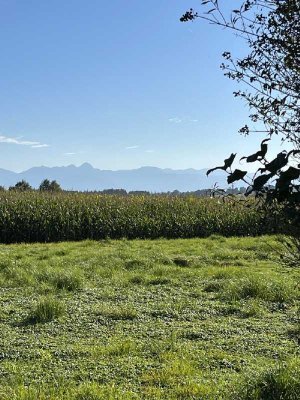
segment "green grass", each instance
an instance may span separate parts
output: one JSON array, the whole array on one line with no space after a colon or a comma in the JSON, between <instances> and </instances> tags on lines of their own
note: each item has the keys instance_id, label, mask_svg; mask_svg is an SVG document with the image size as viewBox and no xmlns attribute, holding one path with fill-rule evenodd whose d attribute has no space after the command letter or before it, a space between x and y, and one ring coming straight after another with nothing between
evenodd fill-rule
<instances>
[{"instance_id":1,"label":"green grass","mask_svg":"<svg viewBox=\"0 0 300 400\"><path fill-rule=\"evenodd\" d=\"M30 323L44 323L49 322L63 315L64 311L64 306L61 302L54 298L50 297L46 297L41 299L35 304L33 309L25 320L25 322Z\"/></svg>"},{"instance_id":2,"label":"green grass","mask_svg":"<svg viewBox=\"0 0 300 400\"><path fill-rule=\"evenodd\" d=\"M0 245L0 399L33 400L165 399L250 400L296 400L299 392L300 349L299 344L299 270L285 269L276 263L280 244L276 237L244 238L226 238L214 236L208 239L89 241L47 244Z\"/></svg>"},{"instance_id":3,"label":"green grass","mask_svg":"<svg viewBox=\"0 0 300 400\"><path fill-rule=\"evenodd\" d=\"M299 399L300 389L300 364L299 359L292 360L287 363L282 363L271 369L262 373L254 375L248 379L247 383L240 388L235 395L236 400L270 400L293 399Z\"/></svg>"}]
</instances>

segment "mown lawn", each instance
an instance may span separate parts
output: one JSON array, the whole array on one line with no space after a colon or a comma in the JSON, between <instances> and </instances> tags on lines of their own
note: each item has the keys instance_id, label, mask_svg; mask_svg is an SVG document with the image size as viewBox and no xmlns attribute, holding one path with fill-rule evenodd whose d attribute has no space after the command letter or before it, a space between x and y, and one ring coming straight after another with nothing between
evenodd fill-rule
<instances>
[{"instance_id":1,"label":"mown lawn","mask_svg":"<svg viewBox=\"0 0 300 400\"><path fill-rule=\"evenodd\" d=\"M73 242L56 244L0 245L0 399L74 399L78 400L117 399L295 399L299 399L300 383L299 271L280 267L276 262L278 256L275 250L280 247L276 237L240 238L225 238L214 236L206 239L166 240L118 240Z\"/></svg>"}]
</instances>

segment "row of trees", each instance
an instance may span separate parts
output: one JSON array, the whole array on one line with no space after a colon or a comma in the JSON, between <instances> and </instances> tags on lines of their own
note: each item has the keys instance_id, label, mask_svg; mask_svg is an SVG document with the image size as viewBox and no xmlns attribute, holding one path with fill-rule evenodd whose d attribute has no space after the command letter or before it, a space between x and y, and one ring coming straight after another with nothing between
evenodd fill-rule
<instances>
[{"instance_id":1,"label":"row of trees","mask_svg":"<svg viewBox=\"0 0 300 400\"><path fill-rule=\"evenodd\" d=\"M38 190L48 192L58 192L62 190L59 184L56 180L51 181L47 179L44 179L39 186ZM10 186L8 190L11 191L16 191L23 192L27 191L34 190L30 184L26 181L22 180L18 182L13 186ZM0 190L3 191L6 189L2 186L0 186Z\"/></svg>"},{"instance_id":2,"label":"row of trees","mask_svg":"<svg viewBox=\"0 0 300 400\"><path fill-rule=\"evenodd\" d=\"M180 192L179 190L169 191L168 192L152 193L148 191L136 190L131 191L127 191L124 189L113 189L113 188L100 191L85 192L87 193L120 196L149 196L153 195L170 196L182 196L205 197L211 197L215 195L214 189L203 189L195 191ZM59 192L64 191L58 183L54 180L50 182L47 178L40 183L38 190L42 192L50 192L55 193ZM27 181L23 180L16 183L16 185L9 187L8 191L16 191L23 192L30 191L34 190L30 184ZM244 195L246 191L246 187L242 187L238 188L230 188L223 192L224 194L231 195ZM0 191L5 191L4 187L0 185Z\"/></svg>"}]
</instances>

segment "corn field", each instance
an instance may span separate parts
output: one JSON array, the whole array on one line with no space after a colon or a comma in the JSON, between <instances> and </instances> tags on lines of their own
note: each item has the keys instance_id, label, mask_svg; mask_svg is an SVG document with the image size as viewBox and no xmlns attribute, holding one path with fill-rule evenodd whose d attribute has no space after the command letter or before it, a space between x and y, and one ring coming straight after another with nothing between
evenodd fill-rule
<instances>
[{"instance_id":1,"label":"corn field","mask_svg":"<svg viewBox=\"0 0 300 400\"><path fill-rule=\"evenodd\" d=\"M218 199L187 197L137 196L115 196L79 193L67 193L51 194L35 192L22 193L14 192L2 192L0 196L0 243L36 242L51 242L71 240L118 238L181 238L206 237L212 234L218 234L226 236L242 236L272 233L273 229L254 205L246 208L243 204L226 202Z\"/></svg>"}]
</instances>

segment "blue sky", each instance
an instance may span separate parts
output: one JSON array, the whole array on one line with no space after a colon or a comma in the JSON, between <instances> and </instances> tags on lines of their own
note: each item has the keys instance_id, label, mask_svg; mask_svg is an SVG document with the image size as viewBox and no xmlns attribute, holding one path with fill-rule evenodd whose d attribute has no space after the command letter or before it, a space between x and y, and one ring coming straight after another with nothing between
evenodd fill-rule
<instances>
[{"instance_id":1,"label":"blue sky","mask_svg":"<svg viewBox=\"0 0 300 400\"><path fill-rule=\"evenodd\" d=\"M235 84L224 77L220 67L222 51L230 49L235 54L245 54L244 44L230 33L199 21L189 24L179 23L179 17L190 7L199 8L200 0L155 0L148 2L137 0L64 0L41 1L37 0L0 0L0 144L1 158L0 167L17 171L40 165L50 166L89 163L100 169L129 169L147 165L175 168L202 168L214 166L235 150L244 155L256 149L259 137L244 138L237 134L237 129L247 122L248 109L241 101L232 97Z\"/></svg>"}]
</instances>

